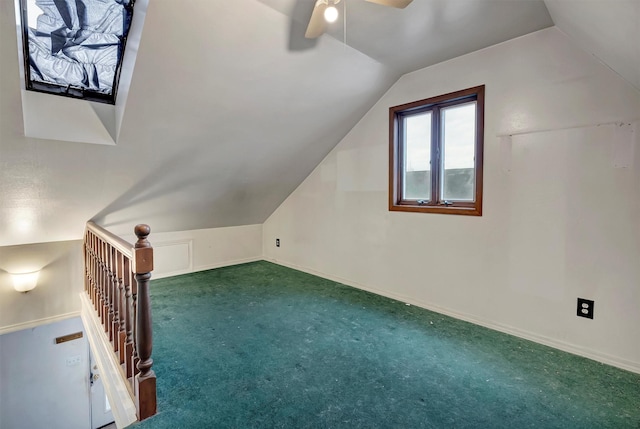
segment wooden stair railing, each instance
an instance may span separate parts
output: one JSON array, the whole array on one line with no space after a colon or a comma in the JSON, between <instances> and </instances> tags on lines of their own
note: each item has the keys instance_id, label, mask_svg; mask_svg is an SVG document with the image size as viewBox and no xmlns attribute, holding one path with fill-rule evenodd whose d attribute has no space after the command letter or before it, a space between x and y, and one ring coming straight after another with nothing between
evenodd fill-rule
<instances>
[{"instance_id":1,"label":"wooden stair railing","mask_svg":"<svg viewBox=\"0 0 640 429\"><path fill-rule=\"evenodd\" d=\"M135 404L138 420L144 420L156 413L156 376L152 368L152 331L149 284L153 267L153 250L147 238L150 232L149 225L137 225L134 229L137 240L134 246L92 222L88 222L85 229L84 244L85 291L88 295L101 322L112 349L120 364L121 374L127 383L130 396Z\"/></svg>"}]
</instances>

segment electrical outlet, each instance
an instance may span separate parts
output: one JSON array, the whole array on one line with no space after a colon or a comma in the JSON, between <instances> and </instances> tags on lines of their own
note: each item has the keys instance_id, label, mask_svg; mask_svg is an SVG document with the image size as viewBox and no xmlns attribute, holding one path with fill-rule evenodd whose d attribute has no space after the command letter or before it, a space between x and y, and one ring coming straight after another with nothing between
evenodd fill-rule
<instances>
[{"instance_id":1,"label":"electrical outlet","mask_svg":"<svg viewBox=\"0 0 640 429\"><path fill-rule=\"evenodd\" d=\"M278 238L276 238L276 247L280 247L280 239Z\"/></svg>"},{"instance_id":2,"label":"electrical outlet","mask_svg":"<svg viewBox=\"0 0 640 429\"><path fill-rule=\"evenodd\" d=\"M589 300L582 298L577 298L577 316L582 317L593 319L594 317L594 300Z\"/></svg>"},{"instance_id":3,"label":"electrical outlet","mask_svg":"<svg viewBox=\"0 0 640 429\"><path fill-rule=\"evenodd\" d=\"M66 359L66 365L69 366L75 366L80 364L82 360L81 356L79 355L75 356L69 357Z\"/></svg>"}]
</instances>

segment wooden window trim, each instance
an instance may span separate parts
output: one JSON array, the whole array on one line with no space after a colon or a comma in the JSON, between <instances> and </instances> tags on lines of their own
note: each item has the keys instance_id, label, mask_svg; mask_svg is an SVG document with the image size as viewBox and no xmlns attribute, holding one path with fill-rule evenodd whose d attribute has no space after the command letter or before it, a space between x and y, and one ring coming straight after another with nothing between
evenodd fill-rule
<instances>
[{"instance_id":1,"label":"wooden window trim","mask_svg":"<svg viewBox=\"0 0 640 429\"><path fill-rule=\"evenodd\" d=\"M389 211L396 211L482 216L483 184L484 121L485 85L475 87L450 93L389 108ZM438 111L432 117L432 133L440 137L439 109L472 100L476 101L476 114L475 181L475 192L474 201L470 202L457 201L448 206L436 201L425 204L420 204L414 200L403 200L398 197L402 194L402 169L400 165L402 158L400 138L402 132L399 119L409 113L414 114L424 111ZM440 166L432 175L436 180L431 180L431 196L439 195ZM440 138L432 136L432 143L431 154L437 153L440 143Z\"/></svg>"}]
</instances>

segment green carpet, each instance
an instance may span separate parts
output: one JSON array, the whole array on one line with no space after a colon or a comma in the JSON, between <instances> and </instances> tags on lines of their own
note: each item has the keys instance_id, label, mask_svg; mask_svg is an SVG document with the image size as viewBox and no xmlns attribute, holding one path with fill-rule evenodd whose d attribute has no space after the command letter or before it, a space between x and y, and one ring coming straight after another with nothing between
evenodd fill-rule
<instances>
[{"instance_id":1,"label":"green carpet","mask_svg":"<svg viewBox=\"0 0 640 429\"><path fill-rule=\"evenodd\" d=\"M158 415L138 424L134 428L539 428L640 428L640 376L563 352L267 262L258 262L152 281L151 291L154 320L154 366L158 379Z\"/></svg>"}]
</instances>

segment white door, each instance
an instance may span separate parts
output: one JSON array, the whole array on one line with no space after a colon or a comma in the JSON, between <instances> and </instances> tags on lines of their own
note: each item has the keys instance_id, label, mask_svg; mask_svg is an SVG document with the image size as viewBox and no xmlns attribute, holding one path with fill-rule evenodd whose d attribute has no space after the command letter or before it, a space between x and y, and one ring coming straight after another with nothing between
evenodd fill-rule
<instances>
[{"instance_id":1,"label":"white door","mask_svg":"<svg viewBox=\"0 0 640 429\"><path fill-rule=\"evenodd\" d=\"M114 422L114 420L108 400L103 385L101 375L91 353L90 354L90 391L91 413L91 428L96 429L101 428Z\"/></svg>"}]
</instances>

